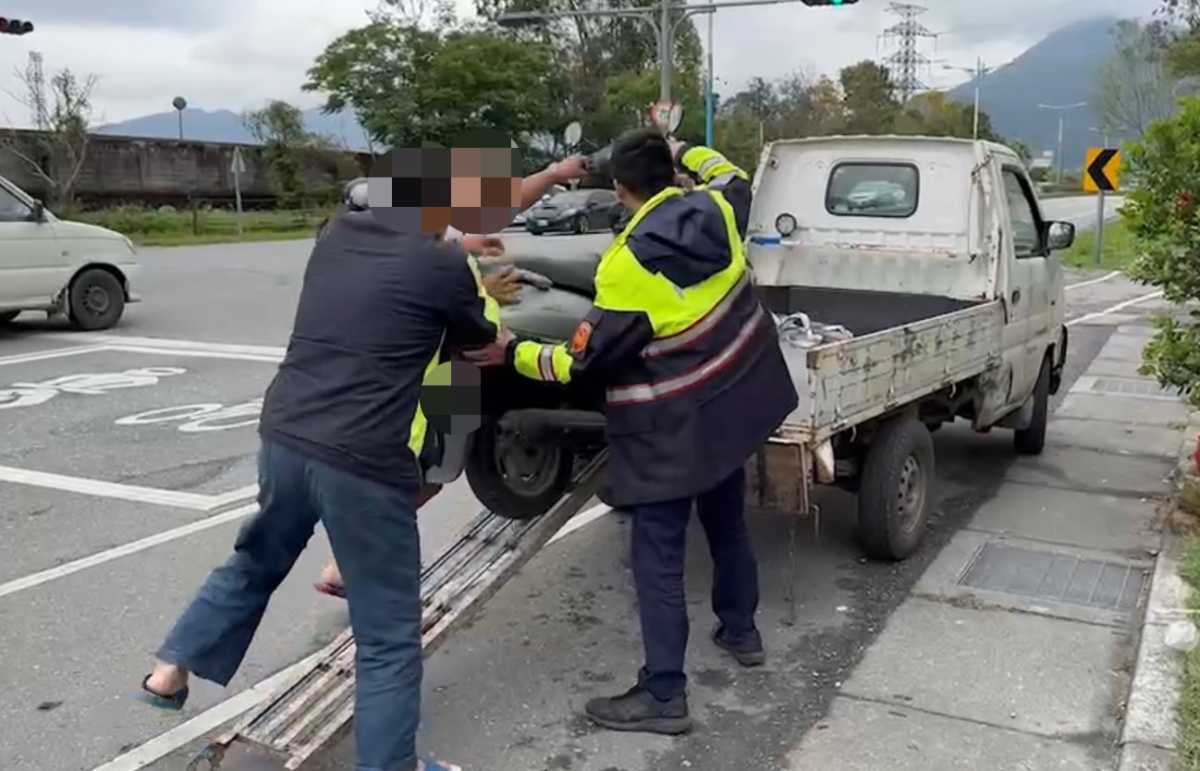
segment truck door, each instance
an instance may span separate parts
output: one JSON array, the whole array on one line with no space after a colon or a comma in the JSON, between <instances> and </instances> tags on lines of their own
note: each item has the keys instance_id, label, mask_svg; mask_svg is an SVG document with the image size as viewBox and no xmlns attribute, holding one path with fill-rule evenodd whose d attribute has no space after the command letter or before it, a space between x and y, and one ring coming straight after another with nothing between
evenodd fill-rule
<instances>
[{"instance_id":1,"label":"truck door","mask_svg":"<svg viewBox=\"0 0 1200 771\"><path fill-rule=\"evenodd\" d=\"M35 221L33 208L0 181L0 307L11 306L48 305L65 283L67 266L52 223L48 221Z\"/></svg>"},{"instance_id":2,"label":"truck door","mask_svg":"<svg viewBox=\"0 0 1200 771\"><path fill-rule=\"evenodd\" d=\"M1004 242L1005 258L1008 264L1005 303L1009 313L1004 338L1005 353L1013 368L1013 380L1009 400L1010 405L1023 403L1034 386L1050 333L1052 313L1051 301L1056 277L1052 276L1048 250L1043 242L1044 226L1031 185L1023 170L1016 166L1005 163L1000 167L1008 229Z\"/></svg>"}]
</instances>

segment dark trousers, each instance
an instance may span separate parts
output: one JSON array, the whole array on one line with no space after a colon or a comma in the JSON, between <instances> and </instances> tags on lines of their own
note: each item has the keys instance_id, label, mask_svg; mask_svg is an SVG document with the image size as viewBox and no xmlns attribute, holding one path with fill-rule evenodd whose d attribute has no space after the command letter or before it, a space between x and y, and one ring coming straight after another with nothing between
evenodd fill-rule
<instances>
[{"instance_id":1,"label":"dark trousers","mask_svg":"<svg viewBox=\"0 0 1200 771\"><path fill-rule=\"evenodd\" d=\"M684 663L689 629L684 585L685 541L694 499L681 499L629 507L632 518L632 559L645 652L645 664L640 677L642 683L657 699L668 700L685 693ZM744 470L739 470L714 488L695 498L698 517L704 529L714 565L712 606L729 639L737 640L757 633L754 620L759 598L757 566L744 515Z\"/></svg>"},{"instance_id":2,"label":"dark trousers","mask_svg":"<svg viewBox=\"0 0 1200 771\"><path fill-rule=\"evenodd\" d=\"M277 443L264 440L260 456L260 511L242 527L229 560L214 570L168 636L157 655L161 660L181 666L201 678L226 685L240 666L273 592L287 575L320 521L326 529L346 586L351 622L357 645L355 730L359 771L410 771L416 768L415 737L419 721L422 670L419 538L413 494L356 476L307 457Z\"/></svg>"}]
</instances>

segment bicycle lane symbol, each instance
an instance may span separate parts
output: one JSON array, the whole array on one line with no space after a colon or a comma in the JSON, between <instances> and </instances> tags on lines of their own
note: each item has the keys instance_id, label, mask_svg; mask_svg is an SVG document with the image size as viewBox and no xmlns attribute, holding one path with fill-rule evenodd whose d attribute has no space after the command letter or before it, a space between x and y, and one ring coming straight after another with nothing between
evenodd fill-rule
<instances>
[{"instance_id":1,"label":"bicycle lane symbol","mask_svg":"<svg viewBox=\"0 0 1200 771\"><path fill-rule=\"evenodd\" d=\"M165 423L179 423L177 430L184 433L198 433L227 430L257 425L263 405L263 399L259 398L245 403L229 406L216 403L203 403L156 409L119 419L115 423L122 426L151 425Z\"/></svg>"},{"instance_id":2,"label":"bicycle lane symbol","mask_svg":"<svg viewBox=\"0 0 1200 771\"><path fill-rule=\"evenodd\" d=\"M39 382L19 382L0 390L0 410L36 406L47 402L61 394L90 395L101 395L114 390L152 386L158 384L160 379L185 374L187 369L172 367L149 367L114 373L86 373L65 376Z\"/></svg>"}]
</instances>

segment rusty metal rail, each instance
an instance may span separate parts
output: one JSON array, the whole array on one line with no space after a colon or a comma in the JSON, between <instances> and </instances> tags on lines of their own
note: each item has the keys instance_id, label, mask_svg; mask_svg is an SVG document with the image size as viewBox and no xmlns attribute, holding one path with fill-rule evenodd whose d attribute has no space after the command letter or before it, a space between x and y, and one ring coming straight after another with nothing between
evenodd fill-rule
<instances>
[{"instance_id":1,"label":"rusty metal rail","mask_svg":"<svg viewBox=\"0 0 1200 771\"><path fill-rule=\"evenodd\" d=\"M263 704L243 717L232 729L214 739L188 764L188 771L265 771L297 768L344 731L353 716L355 642L348 629L327 646L311 668L299 674ZM541 518L526 522L506 519L487 511L481 512L449 547L423 569L421 589L423 610L422 641L425 654L432 652L467 616L498 591L565 524L585 507L596 493L607 451L588 463L578 475L569 493Z\"/></svg>"}]
</instances>

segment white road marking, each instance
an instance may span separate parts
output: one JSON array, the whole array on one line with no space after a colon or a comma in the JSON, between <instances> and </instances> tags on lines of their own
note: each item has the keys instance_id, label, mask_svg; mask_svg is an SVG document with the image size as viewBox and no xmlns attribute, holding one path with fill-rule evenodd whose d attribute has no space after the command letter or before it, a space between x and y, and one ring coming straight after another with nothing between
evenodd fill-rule
<instances>
[{"instance_id":1,"label":"white road marking","mask_svg":"<svg viewBox=\"0 0 1200 771\"><path fill-rule=\"evenodd\" d=\"M600 504L587 511L577 515L569 521L547 542L547 546L556 542L608 514L613 510L605 504Z\"/></svg>"},{"instance_id":2,"label":"white road marking","mask_svg":"<svg viewBox=\"0 0 1200 771\"><path fill-rule=\"evenodd\" d=\"M1129 307L1162 297L1164 292L1160 290L1143 296L1122 302L1104 310L1086 315L1066 322L1066 326L1072 326L1089 321L1107 316Z\"/></svg>"},{"instance_id":3,"label":"white road marking","mask_svg":"<svg viewBox=\"0 0 1200 771\"><path fill-rule=\"evenodd\" d=\"M1122 271L1116 270L1104 276L1065 286L1067 291L1105 282L1122 275Z\"/></svg>"},{"instance_id":4,"label":"white road marking","mask_svg":"<svg viewBox=\"0 0 1200 771\"><path fill-rule=\"evenodd\" d=\"M0 481L117 499L139 503L153 504L202 511L212 510L217 496L189 493L123 484L5 466L0 466Z\"/></svg>"},{"instance_id":5,"label":"white road marking","mask_svg":"<svg viewBox=\"0 0 1200 771\"><path fill-rule=\"evenodd\" d=\"M65 357L97 352L108 350L108 346L96 345L46 350L24 354L19 354L6 357L0 357L0 366L33 362L54 358Z\"/></svg>"},{"instance_id":6,"label":"white road marking","mask_svg":"<svg viewBox=\"0 0 1200 771\"><path fill-rule=\"evenodd\" d=\"M257 511L257 504L250 504L226 512L104 551L17 579L0 584L0 598L109 562L240 519Z\"/></svg>"},{"instance_id":7,"label":"white road marking","mask_svg":"<svg viewBox=\"0 0 1200 771\"><path fill-rule=\"evenodd\" d=\"M286 354L287 347L215 343L171 339L96 334L88 335L86 339L105 345L114 346L128 346L160 349L201 351L211 353L222 353L281 358Z\"/></svg>"},{"instance_id":8,"label":"white road marking","mask_svg":"<svg viewBox=\"0 0 1200 771\"><path fill-rule=\"evenodd\" d=\"M211 496L211 509L216 509L242 502L244 500L252 500L257 498L259 488L257 484L253 484L219 495Z\"/></svg>"},{"instance_id":9,"label":"white road marking","mask_svg":"<svg viewBox=\"0 0 1200 771\"><path fill-rule=\"evenodd\" d=\"M136 771L149 765L262 703L290 680L315 665L324 652L323 648L309 656L189 720L104 764L97 767L92 771Z\"/></svg>"}]
</instances>

